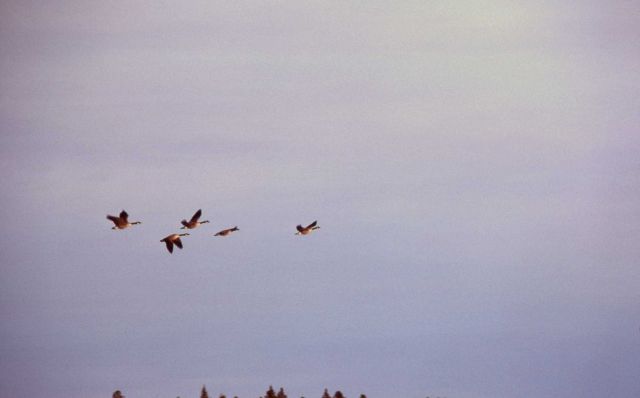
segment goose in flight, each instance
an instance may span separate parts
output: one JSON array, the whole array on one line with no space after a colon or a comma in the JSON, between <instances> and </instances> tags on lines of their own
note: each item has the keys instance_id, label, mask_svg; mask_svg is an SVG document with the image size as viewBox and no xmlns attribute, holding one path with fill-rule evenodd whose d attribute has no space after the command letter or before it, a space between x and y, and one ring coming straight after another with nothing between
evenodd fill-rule
<instances>
[{"instance_id":1,"label":"goose in flight","mask_svg":"<svg viewBox=\"0 0 640 398\"><path fill-rule=\"evenodd\" d=\"M209 221L208 220L200 221L199 220L202 214L202 210L200 208L192 217L189 221L185 220L182 220L181 222L183 226L181 229L193 229L205 223L209 223Z\"/></svg>"},{"instance_id":2,"label":"goose in flight","mask_svg":"<svg viewBox=\"0 0 640 398\"><path fill-rule=\"evenodd\" d=\"M310 224L306 227L302 227L302 225L298 225L296 228L298 232L297 231L296 235L306 235L311 233L311 232L320 228L317 224L317 220Z\"/></svg>"},{"instance_id":3,"label":"goose in flight","mask_svg":"<svg viewBox=\"0 0 640 398\"><path fill-rule=\"evenodd\" d=\"M227 236L231 234L232 232L239 231L238 227L236 225L235 227L227 229L222 230L215 234L214 236Z\"/></svg>"},{"instance_id":4,"label":"goose in flight","mask_svg":"<svg viewBox=\"0 0 640 398\"><path fill-rule=\"evenodd\" d=\"M110 220L115 224L112 228L113 230L120 229L125 229L133 225L141 224L141 221L129 222L128 219L128 213L123 209L119 215L120 216L107 215L106 218Z\"/></svg>"},{"instance_id":5,"label":"goose in flight","mask_svg":"<svg viewBox=\"0 0 640 398\"><path fill-rule=\"evenodd\" d=\"M186 236L191 235L188 233L185 233L181 234L172 234L166 237L160 241L165 243L168 251L173 254L173 249L174 245L181 249L183 248L182 242L180 238L182 236Z\"/></svg>"}]
</instances>

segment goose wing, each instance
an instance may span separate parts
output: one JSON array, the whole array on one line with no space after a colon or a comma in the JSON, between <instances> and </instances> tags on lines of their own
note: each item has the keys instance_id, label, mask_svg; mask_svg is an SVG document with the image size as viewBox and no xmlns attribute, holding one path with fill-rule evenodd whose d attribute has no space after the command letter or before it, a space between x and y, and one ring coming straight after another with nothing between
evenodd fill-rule
<instances>
[{"instance_id":1,"label":"goose wing","mask_svg":"<svg viewBox=\"0 0 640 398\"><path fill-rule=\"evenodd\" d=\"M186 220L182 220L181 223L183 226L188 227L189 225L189 224Z\"/></svg>"},{"instance_id":2,"label":"goose wing","mask_svg":"<svg viewBox=\"0 0 640 398\"><path fill-rule=\"evenodd\" d=\"M118 217L110 215L107 215L106 218L113 222L117 226L120 219Z\"/></svg>"},{"instance_id":3,"label":"goose wing","mask_svg":"<svg viewBox=\"0 0 640 398\"><path fill-rule=\"evenodd\" d=\"M166 245L167 249L170 253L173 253L173 242L167 239L164 240L164 241Z\"/></svg>"},{"instance_id":4,"label":"goose wing","mask_svg":"<svg viewBox=\"0 0 640 398\"><path fill-rule=\"evenodd\" d=\"M301 226L303 225L297 225L296 228L299 232L303 232L305 229Z\"/></svg>"},{"instance_id":5,"label":"goose wing","mask_svg":"<svg viewBox=\"0 0 640 398\"><path fill-rule=\"evenodd\" d=\"M197 222L199 218L200 218L202 214L202 210L200 208L199 210L195 212L190 221L193 222Z\"/></svg>"},{"instance_id":6,"label":"goose wing","mask_svg":"<svg viewBox=\"0 0 640 398\"><path fill-rule=\"evenodd\" d=\"M317 220L307 226L306 229L310 229L316 226L317 224Z\"/></svg>"},{"instance_id":7,"label":"goose wing","mask_svg":"<svg viewBox=\"0 0 640 398\"><path fill-rule=\"evenodd\" d=\"M179 237L177 238L172 242L179 248L182 249L183 247L182 243L180 238Z\"/></svg>"},{"instance_id":8,"label":"goose wing","mask_svg":"<svg viewBox=\"0 0 640 398\"><path fill-rule=\"evenodd\" d=\"M125 223L128 222L128 213L124 210L122 210L120 214L120 217Z\"/></svg>"}]
</instances>

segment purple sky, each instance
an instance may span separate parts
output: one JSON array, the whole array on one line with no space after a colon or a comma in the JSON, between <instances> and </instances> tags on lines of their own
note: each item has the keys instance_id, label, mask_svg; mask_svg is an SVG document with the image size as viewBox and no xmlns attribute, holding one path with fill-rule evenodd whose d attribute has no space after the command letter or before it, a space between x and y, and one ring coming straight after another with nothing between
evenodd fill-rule
<instances>
[{"instance_id":1,"label":"purple sky","mask_svg":"<svg viewBox=\"0 0 640 398\"><path fill-rule=\"evenodd\" d=\"M196 397L204 383L213 397L221 392L256 398L271 384L285 387L290 397L319 397L325 387L342 390L348 396L424 398L437 395L451 398L640 397L640 6L633 1L530 2L504 1L308 2L0 2L0 192L3 238L0 242L0 397L101 398L120 388L127 397ZM200 207L211 222L184 239L185 250L169 255L160 241ZM114 232L105 216L126 209L142 226ZM318 219L322 229L304 239L293 235L295 225ZM223 240L212 236L217 230L237 224L242 231Z\"/></svg>"}]
</instances>

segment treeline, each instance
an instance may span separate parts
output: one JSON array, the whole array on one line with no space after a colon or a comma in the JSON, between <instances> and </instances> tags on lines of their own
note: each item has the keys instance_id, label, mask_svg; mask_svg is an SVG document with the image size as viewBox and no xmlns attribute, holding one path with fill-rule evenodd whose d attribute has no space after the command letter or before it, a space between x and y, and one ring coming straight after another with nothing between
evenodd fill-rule
<instances>
[{"instance_id":1,"label":"treeline","mask_svg":"<svg viewBox=\"0 0 640 398\"><path fill-rule=\"evenodd\" d=\"M281 387L277 393L274 390L273 386L269 386L269 388L266 392L264 396L260 396L260 398L289 398L282 387ZM325 388L321 398L346 398L342 392L338 390L332 396L326 388ZM205 386L203 386L201 392L200 398L209 398L209 396ZM220 394L218 398L227 398L225 394ZM361 394L359 398L367 398L365 394ZM238 398L236 395L232 398ZM300 398L305 398L304 396Z\"/></svg>"},{"instance_id":2,"label":"treeline","mask_svg":"<svg viewBox=\"0 0 640 398\"><path fill-rule=\"evenodd\" d=\"M271 385L264 395L259 398L288 398L282 386L277 393L275 391ZM336 391L332 396L329 392L325 387L323 395L322 394L321 398L346 398L340 390ZM209 398L209 395L207 391L205 386L203 386L201 391L200 398ZM113 393L112 398L125 398L119 389ZM220 394L218 398L227 398L225 394ZM358 398L367 398L365 394L361 394ZM236 395L232 398L238 398ZM304 396L300 398L305 398Z\"/></svg>"}]
</instances>

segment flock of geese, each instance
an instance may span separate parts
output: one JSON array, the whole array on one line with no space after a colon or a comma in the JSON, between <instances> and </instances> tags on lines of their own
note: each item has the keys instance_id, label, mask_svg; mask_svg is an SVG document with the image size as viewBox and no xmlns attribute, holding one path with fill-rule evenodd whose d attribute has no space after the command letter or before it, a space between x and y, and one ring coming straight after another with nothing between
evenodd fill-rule
<instances>
[{"instance_id":1,"label":"flock of geese","mask_svg":"<svg viewBox=\"0 0 640 398\"><path fill-rule=\"evenodd\" d=\"M141 224L140 220L131 222L128 220L129 214L123 209L118 216L107 215L106 218L114 223L113 230L120 230L128 228L133 225ZM174 246L176 246L180 249L184 248L180 237L191 235L188 233L175 233L167 236L159 242L164 242L169 253L173 253ZM194 229L205 223L209 223L208 220L199 221L203 211L200 209L194 213L194 214L188 222L185 218L181 221L182 227L179 229ZM317 224L317 220L305 227L298 225L296 227L297 231L294 235L307 235L320 228ZM238 227L234 226L233 228L224 229L216 233L214 236L218 236L225 237L234 232L239 231Z\"/></svg>"}]
</instances>

